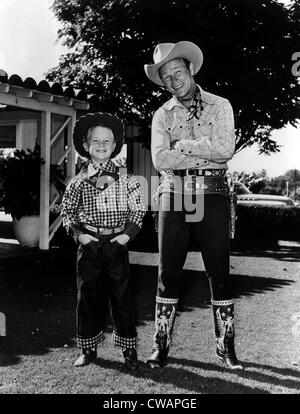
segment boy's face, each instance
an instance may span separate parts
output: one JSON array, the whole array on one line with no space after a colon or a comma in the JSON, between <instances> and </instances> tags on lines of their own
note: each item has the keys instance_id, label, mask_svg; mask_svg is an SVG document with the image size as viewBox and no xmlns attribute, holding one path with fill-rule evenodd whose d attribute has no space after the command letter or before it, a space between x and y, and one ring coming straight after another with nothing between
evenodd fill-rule
<instances>
[{"instance_id":1,"label":"boy's face","mask_svg":"<svg viewBox=\"0 0 300 414\"><path fill-rule=\"evenodd\" d=\"M89 152L92 161L96 163L103 163L109 160L114 150L116 145L113 134L112 130L108 128L100 126L96 126L91 132L89 136L87 137L87 141L83 145L86 151Z\"/></svg>"}]
</instances>

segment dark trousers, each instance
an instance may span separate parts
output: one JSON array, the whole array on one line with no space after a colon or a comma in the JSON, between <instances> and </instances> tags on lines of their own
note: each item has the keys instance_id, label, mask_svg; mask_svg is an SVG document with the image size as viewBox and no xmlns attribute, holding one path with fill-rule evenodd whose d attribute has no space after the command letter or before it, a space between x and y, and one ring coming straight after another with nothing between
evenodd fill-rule
<instances>
[{"instance_id":1,"label":"dark trousers","mask_svg":"<svg viewBox=\"0 0 300 414\"><path fill-rule=\"evenodd\" d=\"M229 274L230 243L229 234L229 209L228 200L225 196L218 194L197 195L197 196L166 193L161 194L160 200L159 223L159 247L160 257L157 296L167 298L179 298L180 281L189 246L190 236L193 232L193 238L200 247L205 268L211 281L212 299L217 300L226 300L232 298L232 291ZM192 213L190 208L193 204L198 206L198 214L203 210L203 218L193 221ZM193 197L192 201L183 197ZM187 221L188 214L191 221Z\"/></svg>"},{"instance_id":2,"label":"dark trousers","mask_svg":"<svg viewBox=\"0 0 300 414\"><path fill-rule=\"evenodd\" d=\"M111 313L113 324L113 341L115 345L125 348L128 347L135 347L137 335L135 325L135 320L133 306L129 289L129 263L127 245L123 246L116 242L109 242L115 236L103 236L98 242L92 241L85 245L79 246L77 260L77 290L78 294L77 301L76 323L77 337L78 345L83 348L88 347L96 347L98 343L102 340L101 336L104 330L107 313L107 298L111 306Z\"/></svg>"}]
</instances>

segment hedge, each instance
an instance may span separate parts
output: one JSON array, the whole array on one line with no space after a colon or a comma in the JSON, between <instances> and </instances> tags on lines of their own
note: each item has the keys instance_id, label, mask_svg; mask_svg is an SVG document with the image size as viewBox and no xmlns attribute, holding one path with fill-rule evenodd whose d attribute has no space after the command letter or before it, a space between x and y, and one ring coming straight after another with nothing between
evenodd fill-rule
<instances>
[{"instance_id":1,"label":"hedge","mask_svg":"<svg viewBox=\"0 0 300 414\"><path fill-rule=\"evenodd\" d=\"M249 205L237 205L236 233L232 245L239 246L240 240L251 239L257 239L271 241L283 240L300 241L300 208L294 207L263 206ZM136 251L157 252L158 250L157 234L155 231L155 224L152 212L148 211L144 217L142 229L134 241L129 243L129 248ZM191 238L189 251L199 251L199 246L196 245L195 240Z\"/></svg>"},{"instance_id":2,"label":"hedge","mask_svg":"<svg viewBox=\"0 0 300 414\"><path fill-rule=\"evenodd\" d=\"M265 238L279 240L289 240L300 241L300 208L294 207L265 206L261 205L245 205L237 205L236 237L248 237Z\"/></svg>"}]
</instances>

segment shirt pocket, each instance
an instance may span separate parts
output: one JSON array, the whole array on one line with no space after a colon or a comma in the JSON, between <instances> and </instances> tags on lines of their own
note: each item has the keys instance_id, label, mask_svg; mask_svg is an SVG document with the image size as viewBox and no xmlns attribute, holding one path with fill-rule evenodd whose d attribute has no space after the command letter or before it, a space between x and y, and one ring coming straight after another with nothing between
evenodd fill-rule
<instances>
[{"instance_id":1,"label":"shirt pocket","mask_svg":"<svg viewBox=\"0 0 300 414\"><path fill-rule=\"evenodd\" d=\"M176 141L189 138L189 131L186 122L176 122L166 128L166 132L169 134L170 140L170 148L172 149Z\"/></svg>"},{"instance_id":2,"label":"shirt pocket","mask_svg":"<svg viewBox=\"0 0 300 414\"><path fill-rule=\"evenodd\" d=\"M216 124L216 118L211 116L212 117L208 117L194 121L194 125L195 139L200 138L204 136L212 137Z\"/></svg>"}]
</instances>

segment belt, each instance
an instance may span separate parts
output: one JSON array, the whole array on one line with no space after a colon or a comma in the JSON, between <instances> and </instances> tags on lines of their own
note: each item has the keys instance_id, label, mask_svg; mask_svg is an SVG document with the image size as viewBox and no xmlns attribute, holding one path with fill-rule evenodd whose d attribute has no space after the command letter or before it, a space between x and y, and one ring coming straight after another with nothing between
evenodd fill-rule
<instances>
[{"instance_id":1,"label":"belt","mask_svg":"<svg viewBox=\"0 0 300 414\"><path fill-rule=\"evenodd\" d=\"M83 228L98 235L109 235L122 232L124 230L125 226L123 226L112 228L102 228L94 226L93 226L86 224L82 224Z\"/></svg>"},{"instance_id":2,"label":"belt","mask_svg":"<svg viewBox=\"0 0 300 414\"><path fill-rule=\"evenodd\" d=\"M187 176L224 176L227 170L223 169L186 169L184 170L173 170L174 175L178 175L182 177Z\"/></svg>"}]
</instances>

